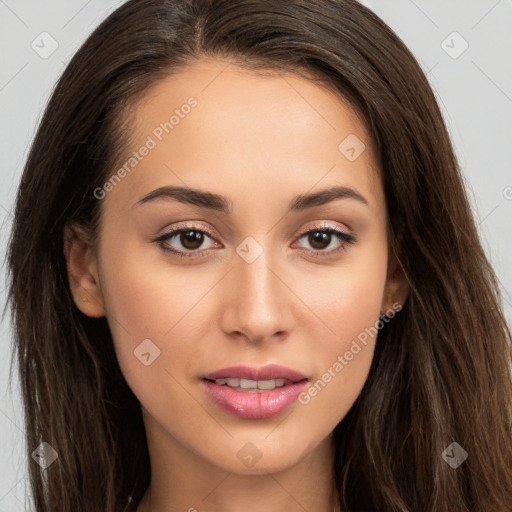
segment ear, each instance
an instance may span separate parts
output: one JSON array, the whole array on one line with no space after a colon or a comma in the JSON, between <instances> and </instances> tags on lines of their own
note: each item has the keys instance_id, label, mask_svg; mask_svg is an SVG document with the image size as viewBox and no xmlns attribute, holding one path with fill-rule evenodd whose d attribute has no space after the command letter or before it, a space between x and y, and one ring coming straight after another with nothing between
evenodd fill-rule
<instances>
[{"instance_id":1,"label":"ear","mask_svg":"<svg viewBox=\"0 0 512 512\"><path fill-rule=\"evenodd\" d=\"M409 292L409 285L405 274L398 258L396 254L392 254L388 267L387 277L382 302L382 312L385 316L388 312L386 311L395 310L396 312L398 304L400 310L406 300Z\"/></svg>"},{"instance_id":2,"label":"ear","mask_svg":"<svg viewBox=\"0 0 512 512\"><path fill-rule=\"evenodd\" d=\"M95 318L99 318L105 315L104 301L100 285L98 270L98 264L89 233L84 229L76 225L70 226L66 225L64 229L64 250L70 287L72 293L76 304L79 310L87 316Z\"/></svg>"}]
</instances>

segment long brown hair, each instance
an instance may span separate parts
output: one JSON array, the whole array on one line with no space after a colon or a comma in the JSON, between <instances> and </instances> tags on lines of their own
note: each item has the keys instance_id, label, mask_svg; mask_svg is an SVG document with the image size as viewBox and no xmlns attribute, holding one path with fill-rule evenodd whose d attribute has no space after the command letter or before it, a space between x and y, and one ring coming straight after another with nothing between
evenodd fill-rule
<instances>
[{"instance_id":1,"label":"long brown hair","mask_svg":"<svg viewBox=\"0 0 512 512\"><path fill-rule=\"evenodd\" d=\"M253 70L271 69L307 74L349 101L367 125L377 149L389 215L390 244L406 274L410 288L408 300L396 318L381 329L369 377L353 407L335 429L335 472L342 511L512 511L512 422L511 335L504 318L497 280L482 248L451 142L433 93L418 63L394 32L372 12L354 0L131 0L112 13L80 47L55 87L30 150L17 195L13 227L8 249L9 290L15 347L25 414L28 467L35 511L134 512L149 483L150 465L140 405L120 372L106 318L88 318L77 309L71 295L63 249L64 226L74 223L88 229L94 241L101 218L100 203L92 191L106 182L126 148L130 110L149 86L204 56L219 57ZM44 440L58 452L58 459L44 470L29 455ZM467 459L454 470L441 455L454 441L468 453Z\"/></svg>"}]
</instances>

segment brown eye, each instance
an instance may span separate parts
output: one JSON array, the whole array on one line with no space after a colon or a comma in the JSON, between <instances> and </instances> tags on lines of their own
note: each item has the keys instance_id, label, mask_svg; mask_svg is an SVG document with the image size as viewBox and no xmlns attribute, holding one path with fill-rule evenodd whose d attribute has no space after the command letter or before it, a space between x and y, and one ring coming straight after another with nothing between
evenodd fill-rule
<instances>
[{"instance_id":1,"label":"brown eye","mask_svg":"<svg viewBox=\"0 0 512 512\"><path fill-rule=\"evenodd\" d=\"M329 246L332 237L331 233L320 231L311 231L308 235L308 240L313 248L316 250L322 250Z\"/></svg>"},{"instance_id":2,"label":"brown eye","mask_svg":"<svg viewBox=\"0 0 512 512\"><path fill-rule=\"evenodd\" d=\"M182 231L179 235L179 240L183 247L190 250L198 249L202 244L204 240L204 235L202 232L194 230L187 231Z\"/></svg>"},{"instance_id":3,"label":"brown eye","mask_svg":"<svg viewBox=\"0 0 512 512\"><path fill-rule=\"evenodd\" d=\"M346 249L348 245L356 242L356 237L339 230L333 228L320 226L305 232L304 231L298 240L305 239L310 247L308 252L317 257L326 257L333 256ZM329 248L333 243L334 241L334 247ZM307 247L301 246L299 247L307 249Z\"/></svg>"},{"instance_id":4,"label":"brown eye","mask_svg":"<svg viewBox=\"0 0 512 512\"><path fill-rule=\"evenodd\" d=\"M200 255L205 250L217 245L210 234L203 230L190 226L173 230L161 236L155 240L164 251L185 257L194 257ZM207 238L212 241L210 246L203 247Z\"/></svg>"}]
</instances>

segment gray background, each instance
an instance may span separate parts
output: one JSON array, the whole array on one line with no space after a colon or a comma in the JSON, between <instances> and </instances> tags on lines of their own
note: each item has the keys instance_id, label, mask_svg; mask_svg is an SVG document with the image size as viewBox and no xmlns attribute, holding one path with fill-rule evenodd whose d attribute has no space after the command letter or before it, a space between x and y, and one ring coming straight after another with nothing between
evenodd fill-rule
<instances>
[{"instance_id":1,"label":"gray background","mask_svg":"<svg viewBox=\"0 0 512 512\"><path fill-rule=\"evenodd\" d=\"M439 101L463 170L485 248L501 282L507 319L512 326L512 170L512 0L376 0L362 2L373 10L393 28L413 52L426 72ZM0 0L0 47L1 51L0 88L1 135L0 140L0 252L4 254L12 219L11 212L17 186L32 137L55 82L72 55L94 27L122 2L109 0ZM2 444L0 455L0 512L25 511L24 497L28 491L24 453L23 426L17 377L13 377L12 390L8 389L11 334L8 313L0 327L0 391L0 437ZM5 304L5 266L0 274L0 308Z\"/></svg>"}]
</instances>

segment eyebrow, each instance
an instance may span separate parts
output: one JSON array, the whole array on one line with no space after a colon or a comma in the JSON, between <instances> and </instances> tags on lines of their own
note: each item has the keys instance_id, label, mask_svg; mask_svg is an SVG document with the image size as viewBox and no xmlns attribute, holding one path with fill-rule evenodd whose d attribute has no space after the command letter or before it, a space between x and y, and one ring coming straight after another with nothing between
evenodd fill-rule
<instances>
[{"instance_id":1,"label":"eyebrow","mask_svg":"<svg viewBox=\"0 0 512 512\"><path fill-rule=\"evenodd\" d=\"M139 206L151 202L170 198L186 204L189 204L209 209L226 214L230 214L232 210L232 202L223 196L216 194L186 187L168 186L163 186L149 193L136 202L133 206ZM342 186L334 186L312 193L299 195L292 199L289 205L289 211L300 211L317 206L323 205L338 199L353 199L367 206L368 206L368 200L353 188Z\"/></svg>"}]
</instances>

